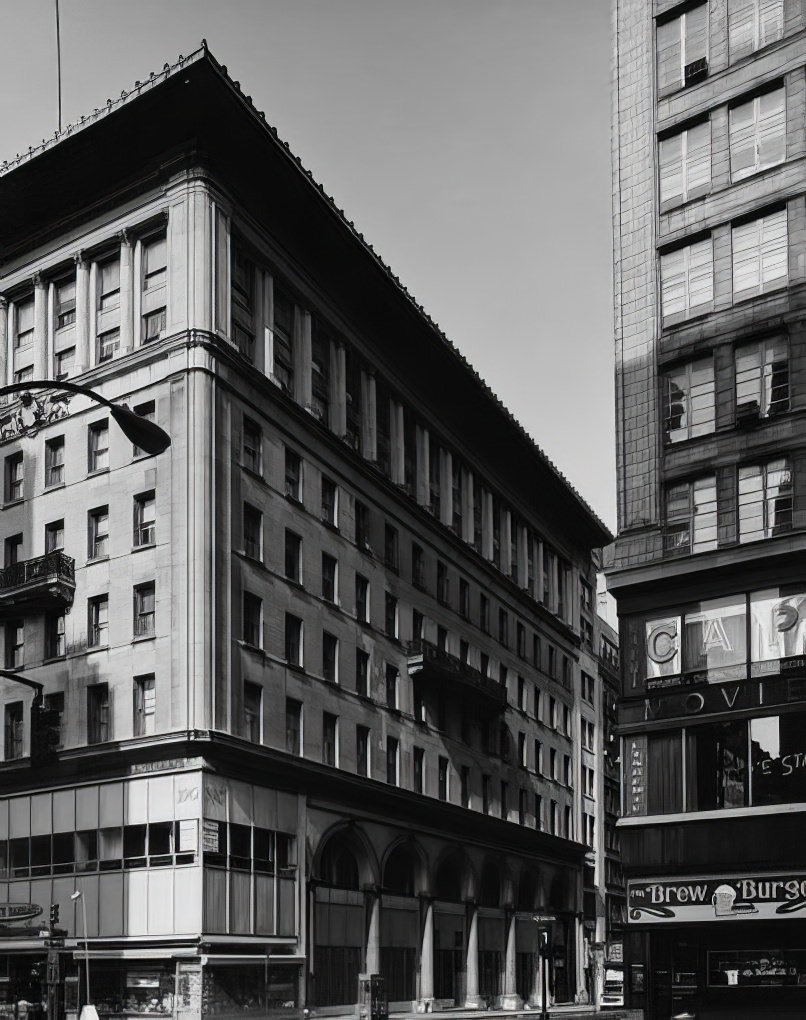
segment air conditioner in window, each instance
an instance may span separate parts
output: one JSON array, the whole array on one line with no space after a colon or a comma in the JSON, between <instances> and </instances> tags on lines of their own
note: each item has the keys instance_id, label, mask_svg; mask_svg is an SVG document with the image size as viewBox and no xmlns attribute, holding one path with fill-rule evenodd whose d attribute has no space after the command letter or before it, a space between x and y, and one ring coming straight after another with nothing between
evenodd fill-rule
<instances>
[{"instance_id":1,"label":"air conditioner in window","mask_svg":"<svg viewBox=\"0 0 806 1020\"><path fill-rule=\"evenodd\" d=\"M708 64L706 56L691 62L685 66L684 73L684 82L686 86L694 84L706 78L708 73Z\"/></svg>"},{"instance_id":2,"label":"air conditioner in window","mask_svg":"<svg viewBox=\"0 0 806 1020\"><path fill-rule=\"evenodd\" d=\"M737 405L736 410L736 427L742 429L749 429L757 425L760 419L760 410L758 401L749 401Z\"/></svg>"}]
</instances>

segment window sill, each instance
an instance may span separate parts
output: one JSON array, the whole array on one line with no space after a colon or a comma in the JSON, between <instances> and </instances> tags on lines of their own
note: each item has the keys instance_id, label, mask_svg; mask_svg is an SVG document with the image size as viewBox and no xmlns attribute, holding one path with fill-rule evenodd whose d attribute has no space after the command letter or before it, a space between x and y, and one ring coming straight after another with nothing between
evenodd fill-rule
<instances>
[{"instance_id":1,"label":"window sill","mask_svg":"<svg viewBox=\"0 0 806 1020\"><path fill-rule=\"evenodd\" d=\"M88 470L87 475L88 478L105 474L109 473L109 466L100 468Z\"/></svg>"},{"instance_id":2,"label":"window sill","mask_svg":"<svg viewBox=\"0 0 806 1020\"><path fill-rule=\"evenodd\" d=\"M88 645L86 649L86 654L90 654L109 650L109 644Z\"/></svg>"},{"instance_id":3,"label":"window sill","mask_svg":"<svg viewBox=\"0 0 806 1020\"><path fill-rule=\"evenodd\" d=\"M132 639L132 643L139 643L148 641L155 640L156 636L155 632L150 634L142 635L135 635Z\"/></svg>"},{"instance_id":4,"label":"window sill","mask_svg":"<svg viewBox=\"0 0 806 1020\"><path fill-rule=\"evenodd\" d=\"M57 655L46 657L43 661L43 665L47 665L60 662L66 661L67 656L65 652L65 654Z\"/></svg>"},{"instance_id":5,"label":"window sill","mask_svg":"<svg viewBox=\"0 0 806 1020\"><path fill-rule=\"evenodd\" d=\"M136 544L132 546L131 551L133 553L137 553L142 551L151 549L152 550L156 548L156 542L151 542L153 543Z\"/></svg>"},{"instance_id":6,"label":"window sill","mask_svg":"<svg viewBox=\"0 0 806 1020\"><path fill-rule=\"evenodd\" d=\"M330 521L323 517L321 517L320 520L323 526L336 533L340 533L339 527L337 523Z\"/></svg>"},{"instance_id":7,"label":"window sill","mask_svg":"<svg viewBox=\"0 0 806 1020\"><path fill-rule=\"evenodd\" d=\"M4 502L2 507L4 510L12 508L20 505L24 503L24 496L14 500L9 500Z\"/></svg>"},{"instance_id":8,"label":"window sill","mask_svg":"<svg viewBox=\"0 0 806 1020\"><path fill-rule=\"evenodd\" d=\"M50 484L45 484L43 491L51 491L61 489L65 487L65 481L60 481L58 482L54 482Z\"/></svg>"},{"instance_id":9,"label":"window sill","mask_svg":"<svg viewBox=\"0 0 806 1020\"><path fill-rule=\"evenodd\" d=\"M285 492L284 496L287 501L300 508L304 510L304 504L302 500L292 494Z\"/></svg>"},{"instance_id":10,"label":"window sill","mask_svg":"<svg viewBox=\"0 0 806 1020\"><path fill-rule=\"evenodd\" d=\"M104 554L104 555L96 557L90 557L85 561L87 566L97 563L106 562L110 559L108 554Z\"/></svg>"}]
</instances>

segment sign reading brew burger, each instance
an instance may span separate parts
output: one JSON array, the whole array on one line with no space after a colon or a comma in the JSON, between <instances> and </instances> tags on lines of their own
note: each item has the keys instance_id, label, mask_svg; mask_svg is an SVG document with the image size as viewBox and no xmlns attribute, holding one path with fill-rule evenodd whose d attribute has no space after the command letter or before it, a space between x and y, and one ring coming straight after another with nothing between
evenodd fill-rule
<instances>
[{"instance_id":1,"label":"sign reading brew burger","mask_svg":"<svg viewBox=\"0 0 806 1020\"><path fill-rule=\"evenodd\" d=\"M628 882L628 915L631 922L649 923L739 920L747 918L762 919L806 918L806 873L790 874L705 877L692 877Z\"/></svg>"}]
</instances>

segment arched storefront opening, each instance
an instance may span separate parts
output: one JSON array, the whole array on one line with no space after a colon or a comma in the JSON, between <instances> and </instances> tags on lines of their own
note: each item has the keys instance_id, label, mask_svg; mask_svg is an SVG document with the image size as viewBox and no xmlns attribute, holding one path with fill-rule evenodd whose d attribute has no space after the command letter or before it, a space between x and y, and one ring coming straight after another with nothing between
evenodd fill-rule
<instances>
[{"instance_id":1,"label":"arched storefront opening","mask_svg":"<svg viewBox=\"0 0 806 1020\"><path fill-rule=\"evenodd\" d=\"M314 929L315 935L313 985L313 998L318 1006L336 1006L354 1003L357 997L358 976L364 969L366 943L364 895L360 890L359 840L344 832L332 836L323 850L319 863L314 895Z\"/></svg>"},{"instance_id":2,"label":"arched storefront opening","mask_svg":"<svg viewBox=\"0 0 806 1020\"><path fill-rule=\"evenodd\" d=\"M436 999L452 1001L456 1004L463 1004L466 996L466 910L464 900L467 871L466 863L460 851L455 851L442 860L436 872L434 886L435 899L434 914L434 990Z\"/></svg>"},{"instance_id":3,"label":"arched storefront opening","mask_svg":"<svg viewBox=\"0 0 806 1020\"><path fill-rule=\"evenodd\" d=\"M417 998L416 980L420 927L419 902L415 897L418 867L417 855L410 844L401 844L392 850L384 865L382 882L383 892L383 904L381 916L381 943L380 950L381 972L385 978L387 998L390 1004L411 1003Z\"/></svg>"},{"instance_id":4,"label":"arched storefront opening","mask_svg":"<svg viewBox=\"0 0 806 1020\"><path fill-rule=\"evenodd\" d=\"M500 861L488 859L483 866L479 890L478 949L479 994L490 1003L495 1002L503 993L503 979L506 939L506 925L505 914L501 904L501 893L502 877Z\"/></svg>"},{"instance_id":5,"label":"arched storefront opening","mask_svg":"<svg viewBox=\"0 0 806 1020\"><path fill-rule=\"evenodd\" d=\"M534 996L537 974L537 923L532 919L537 910L538 877L536 869L526 868L521 872L516 891L516 992L524 1001L528 1001Z\"/></svg>"}]
</instances>

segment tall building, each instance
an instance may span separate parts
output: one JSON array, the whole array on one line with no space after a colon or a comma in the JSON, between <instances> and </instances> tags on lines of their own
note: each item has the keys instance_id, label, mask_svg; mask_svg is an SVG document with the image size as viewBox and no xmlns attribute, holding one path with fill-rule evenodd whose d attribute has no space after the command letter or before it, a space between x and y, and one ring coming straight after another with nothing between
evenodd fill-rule
<instances>
[{"instance_id":1,"label":"tall building","mask_svg":"<svg viewBox=\"0 0 806 1020\"><path fill-rule=\"evenodd\" d=\"M54 763L30 759L29 690L3 679L5 722L0 805L1 901L59 907L66 932L61 972L81 980L101 1014L260 1015L306 1006L351 1013L362 973L380 973L396 1008L495 1003L511 1007L539 999L536 916L547 917L554 957L546 977L555 1002L584 999L597 918L584 916L583 870L603 822L596 793L602 758L592 552L612 536L414 301L204 47L10 164L0 174L0 380L67 379L152 417L171 435L171 448L153 459L142 455L89 396L42 392L8 403L2 424L4 568L0 576L5 666L42 685L57 746ZM38 1002L45 967L40 929L14 927L0 906L0 993Z\"/></svg>"},{"instance_id":2,"label":"tall building","mask_svg":"<svg viewBox=\"0 0 806 1020\"><path fill-rule=\"evenodd\" d=\"M609 589L618 598L622 687L619 714L623 784L622 850L628 883L627 996L649 1016L802 1017L806 1011L806 875L800 846L806 805L803 735L806 718L806 648L804 644L806 487L806 317L803 299L806 280L806 6L799 0L694 0L687 2L616 0L613 7L616 36L613 156L617 387L618 534L609 568Z\"/></svg>"}]
</instances>

